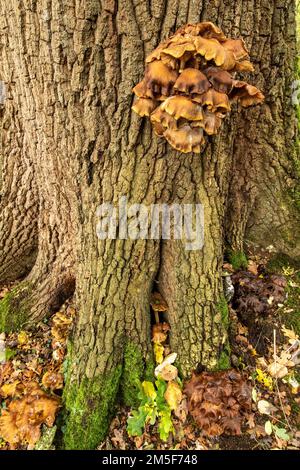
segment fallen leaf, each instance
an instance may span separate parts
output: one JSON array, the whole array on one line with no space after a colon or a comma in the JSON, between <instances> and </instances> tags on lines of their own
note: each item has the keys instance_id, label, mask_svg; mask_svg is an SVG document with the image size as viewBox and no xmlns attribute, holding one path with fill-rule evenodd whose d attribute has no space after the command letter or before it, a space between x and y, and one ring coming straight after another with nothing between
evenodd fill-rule
<instances>
[{"instance_id":1,"label":"fallen leaf","mask_svg":"<svg viewBox=\"0 0 300 470\"><path fill-rule=\"evenodd\" d=\"M287 375L288 375L289 372L286 366L284 366L276 362L274 362L268 366L268 371L271 376L275 378L281 379Z\"/></svg>"},{"instance_id":2,"label":"fallen leaf","mask_svg":"<svg viewBox=\"0 0 300 470\"><path fill-rule=\"evenodd\" d=\"M182 398L182 393L180 385L176 382L169 382L165 393L164 396L172 411L177 409Z\"/></svg>"},{"instance_id":3,"label":"fallen leaf","mask_svg":"<svg viewBox=\"0 0 300 470\"><path fill-rule=\"evenodd\" d=\"M258 410L261 414L271 415L273 413L277 411L277 408L269 402L265 400L259 400L257 404Z\"/></svg>"},{"instance_id":4,"label":"fallen leaf","mask_svg":"<svg viewBox=\"0 0 300 470\"><path fill-rule=\"evenodd\" d=\"M265 431L267 435L271 435L273 431L272 423L268 420L267 422L266 420L265 427Z\"/></svg>"},{"instance_id":5,"label":"fallen leaf","mask_svg":"<svg viewBox=\"0 0 300 470\"><path fill-rule=\"evenodd\" d=\"M163 361L164 347L161 345L157 343L154 343L154 347L153 347L155 358L157 364L161 364Z\"/></svg>"}]
</instances>

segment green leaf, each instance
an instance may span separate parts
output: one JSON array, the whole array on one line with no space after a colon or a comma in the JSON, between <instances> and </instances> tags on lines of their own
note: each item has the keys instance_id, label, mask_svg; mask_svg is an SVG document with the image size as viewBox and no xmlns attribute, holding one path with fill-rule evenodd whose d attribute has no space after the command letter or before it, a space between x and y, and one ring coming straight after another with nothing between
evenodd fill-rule
<instances>
[{"instance_id":1,"label":"green leaf","mask_svg":"<svg viewBox=\"0 0 300 470\"><path fill-rule=\"evenodd\" d=\"M143 433L147 417L147 414L143 408L144 407L140 407L138 411L134 410L133 412L132 410L132 416L129 417L127 421L127 431L130 437L131 436L141 436Z\"/></svg>"},{"instance_id":2,"label":"green leaf","mask_svg":"<svg viewBox=\"0 0 300 470\"><path fill-rule=\"evenodd\" d=\"M142 386L144 393L147 398L149 398L153 401L154 401L157 395L156 391L155 390L153 383L149 381L144 381L142 384Z\"/></svg>"},{"instance_id":3,"label":"green leaf","mask_svg":"<svg viewBox=\"0 0 300 470\"><path fill-rule=\"evenodd\" d=\"M166 399L165 401L164 395L166 391L167 387L167 383L163 380L164 379L158 378L155 383L157 388L157 395L156 400L157 406L159 410L163 409L166 404Z\"/></svg>"},{"instance_id":4,"label":"green leaf","mask_svg":"<svg viewBox=\"0 0 300 470\"><path fill-rule=\"evenodd\" d=\"M278 428L277 426L273 426L275 433L278 438L286 441L290 440L290 437L286 430L283 428Z\"/></svg>"},{"instance_id":5,"label":"green leaf","mask_svg":"<svg viewBox=\"0 0 300 470\"><path fill-rule=\"evenodd\" d=\"M167 441L167 440L169 436L170 432L174 432L174 429L171 417L171 410L166 405L165 409L159 412L159 419L158 430L160 437L163 441Z\"/></svg>"}]
</instances>

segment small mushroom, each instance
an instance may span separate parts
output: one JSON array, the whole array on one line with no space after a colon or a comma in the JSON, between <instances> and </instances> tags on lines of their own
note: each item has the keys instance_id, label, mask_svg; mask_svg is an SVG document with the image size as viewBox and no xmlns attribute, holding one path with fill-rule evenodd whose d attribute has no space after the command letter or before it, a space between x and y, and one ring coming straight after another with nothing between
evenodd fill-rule
<instances>
[{"instance_id":1,"label":"small mushroom","mask_svg":"<svg viewBox=\"0 0 300 470\"><path fill-rule=\"evenodd\" d=\"M175 90L188 94L191 93L201 94L207 91L211 86L208 80L204 74L200 71L196 69L192 68L186 68L179 76L176 81L174 87Z\"/></svg>"},{"instance_id":2,"label":"small mushroom","mask_svg":"<svg viewBox=\"0 0 300 470\"><path fill-rule=\"evenodd\" d=\"M207 106L207 109L213 112L217 112L226 113L231 110L229 99L227 95L219 92L211 88L205 93L201 95L193 95L193 101L199 103L203 106Z\"/></svg>"},{"instance_id":3,"label":"small mushroom","mask_svg":"<svg viewBox=\"0 0 300 470\"><path fill-rule=\"evenodd\" d=\"M244 107L250 107L248 106L259 104L263 102L265 98L262 92L254 86L250 85L245 82L241 81L234 81L233 88L229 96L232 101L237 101Z\"/></svg>"},{"instance_id":4,"label":"small mushroom","mask_svg":"<svg viewBox=\"0 0 300 470\"><path fill-rule=\"evenodd\" d=\"M175 96L172 96L162 103L161 109L165 111L172 116L177 120L180 118L184 118L190 121L198 121L203 119L203 113L202 108L199 104L195 103L190 99L184 96L179 95Z\"/></svg>"},{"instance_id":5,"label":"small mushroom","mask_svg":"<svg viewBox=\"0 0 300 470\"><path fill-rule=\"evenodd\" d=\"M150 304L154 312L155 316L156 324L159 324L159 312L164 312L168 310L168 306L166 302L162 296L159 292L153 292L151 295L150 300Z\"/></svg>"},{"instance_id":6,"label":"small mushroom","mask_svg":"<svg viewBox=\"0 0 300 470\"><path fill-rule=\"evenodd\" d=\"M155 60L147 65L145 73L145 80L147 87L151 89L155 97L162 95L169 96L173 86L178 76L178 72L171 69L167 66L161 61Z\"/></svg>"},{"instance_id":7,"label":"small mushroom","mask_svg":"<svg viewBox=\"0 0 300 470\"><path fill-rule=\"evenodd\" d=\"M224 93L229 94L233 86L233 80L231 75L226 71L216 67L209 67L208 69L204 70L204 72L210 82L215 90L221 93Z\"/></svg>"},{"instance_id":8,"label":"small mushroom","mask_svg":"<svg viewBox=\"0 0 300 470\"><path fill-rule=\"evenodd\" d=\"M186 124L178 129L167 129L164 134L164 136L169 143L176 149L184 153L194 152L200 154L202 145L206 142L203 134L203 130L199 128L192 128L190 125Z\"/></svg>"},{"instance_id":9,"label":"small mushroom","mask_svg":"<svg viewBox=\"0 0 300 470\"><path fill-rule=\"evenodd\" d=\"M136 112L140 117L148 116L157 108L158 104L155 100L147 98L137 98L134 103L132 107L132 110Z\"/></svg>"}]
</instances>

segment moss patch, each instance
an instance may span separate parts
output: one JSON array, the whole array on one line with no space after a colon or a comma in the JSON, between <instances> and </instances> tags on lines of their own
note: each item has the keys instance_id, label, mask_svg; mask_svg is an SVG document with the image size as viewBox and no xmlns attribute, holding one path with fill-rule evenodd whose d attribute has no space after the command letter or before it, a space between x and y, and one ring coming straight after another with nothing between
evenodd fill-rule
<instances>
[{"instance_id":1,"label":"moss patch","mask_svg":"<svg viewBox=\"0 0 300 470\"><path fill-rule=\"evenodd\" d=\"M227 253L227 257L229 262L232 266L234 270L238 270L247 268L248 264L248 261L246 256L244 252L240 251L236 251L230 250Z\"/></svg>"},{"instance_id":2,"label":"moss patch","mask_svg":"<svg viewBox=\"0 0 300 470\"><path fill-rule=\"evenodd\" d=\"M142 380L148 380L152 381L154 377L153 373L154 367L154 362L152 361L145 362L141 349L139 346L132 342L128 342L125 347L123 371L121 381L121 388L123 400L126 406L135 407L138 405L138 400L137 395L139 391L139 385Z\"/></svg>"},{"instance_id":3,"label":"moss patch","mask_svg":"<svg viewBox=\"0 0 300 470\"><path fill-rule=\"evenodd\" d=\"M80 384L68 384L64 396L64 400L66 412L66 422L63 439L65 449L70 450L90 450L95 449L106 436L114 409L114 405L119 386L123 366L119 365L109 374L105 376L92 379L84 378Z\"/></svg>"},{"instance_id":4,"label":"moss patch","mask_svg":"<svg viewBox=\"0 0 300 470\"><path fill-rule=\"evenodd\" d=\"M138 405L137 396L139 389L139 384L143 378L144 370L144 362L142 353L140 348L135 344L131 342L128 342L125 347L124 360L124 364L121 382L122 383L121 387L124 404L131 407L134 407Z\"/></svg>"},{"instance_id":5,"label":"moss patch","mask_svg":"<svg viewBox=\"0 0 300 470\"><path fill-rule=\"evenodd\" d=\"M230 347L229 342L227 342L220 354L216 368L216 370L226 370L230 368L231 366L230 355L231 351Z\"/></svg>"},{"instance_id":6,"label":"moss patch","mask_svg":"<svg viewBox=\"0 0 300 470\"><path fill-rule=\"evenodd\" d=\"M230 358L231 350L229 341L227 337L226 341L219 355L218 359L217 364L212 370L225 370L230 368L231 366ZM222 326L223 326L223 332L228 336L229 325L230 327L229 309L225 297L222 297L217 305L217 309L220 314Z\"/></svg>"},{"instance_id":7,"label":"moss patch","mask_svg":"<svg viewBox=\"0 0 300 470\"><path fill-rule=\"evenodd\" d=\"M25 284L21 284L16 287L3 298L0 302L0 332L6 332L17 331L21 329L27 321L31 307L30 302L30 296L32 289L30 285L27 283Z\"/></svg>"}]
</instances>

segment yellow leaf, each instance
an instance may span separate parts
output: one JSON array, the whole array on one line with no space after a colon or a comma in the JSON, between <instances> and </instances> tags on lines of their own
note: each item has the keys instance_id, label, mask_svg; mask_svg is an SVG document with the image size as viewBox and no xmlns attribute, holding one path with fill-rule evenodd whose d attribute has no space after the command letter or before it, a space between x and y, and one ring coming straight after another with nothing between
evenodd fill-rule
<instances>
[{"instance_id":1,"label":"yellow leaf","mask_svg":"<svg viewBox=\"0 0 300 470\"><path fill-rule=\"evenodd\" d=\"M29 338L28 334L24 331L21 331L18 335L18 344L22 346L23 345L24 345L28 342Z\"/></svg>"},{"instance_id":2,"label":"yellow leaf","mask_svg":"<svg viewBox=\"0 0 300 470\"><path fill-rule=\"evenodd\" d=\"M17 386L20 382L19 381L15 381L15 382L7 384L4 384L0 389L0 395L1 395L5 398L9 397L13 397L15 395Z\"/></svg>"},{"instance_id":3,"label":"yellow leaf","mask_svg":"<svg viewBox=\"0 0 300 470\"><path fill-rule=\"evenodd\" d=\"M148 381L144 381L142 384L143 390L146 396L152 399L155 399L157 394L154 387L153 383Z\"/></svg>"},{"instance_id":4,"label":"yellow leaf","mask_svg":"<svg viewBox=\"0 0 300 470\"><path fill-rule=\"evenodd\" d=\"M273 388L273 381L271 377L266 374L260 369L256 369L257 375L256 380L261 383L266 387L270 389L271 391Z\"/></svg>"},{"instance_id":5,"label":"yellow leaf","mask_svg":"<svg viewBox=\"0 0 300 470\"><path fill-rule=\"evenodd\" d=\"M159 344L155 343L153 348L154 350L154 352L156 363L161 364L163 360L164 347Z\"/></svg>"},{"instance_id":6,"label":"yellow leaf","mask_svg":"<svg viewBox=\"0 0 300 470\"><path fill-rule=\"evenodd\" d=\"M178 383L174 382L169 382L165 393L164 396L171 409L172 410L176 410L178 407L182 399L182 392L180 387Z\"/></svg>"}]
</instances>

